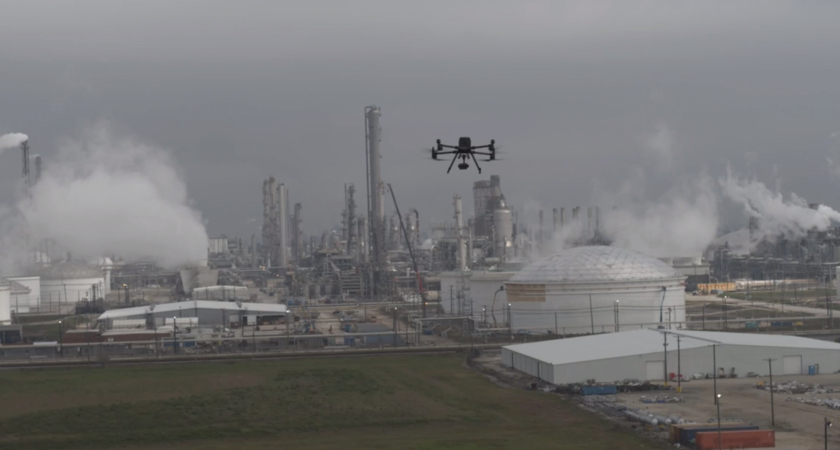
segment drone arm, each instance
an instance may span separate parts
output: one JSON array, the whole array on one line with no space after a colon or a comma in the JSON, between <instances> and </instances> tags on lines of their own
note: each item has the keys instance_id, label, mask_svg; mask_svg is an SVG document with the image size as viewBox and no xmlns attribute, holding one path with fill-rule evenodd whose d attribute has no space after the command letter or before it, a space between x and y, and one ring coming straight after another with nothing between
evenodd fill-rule
<instances>
[{"instance_id":1,"label":"drone arm","mask_svg":"<svg viewBox=\"0 0 840 450\"><path fill-rule=\"evenodd\" d=\"M475 164L477 169L478 169L479 174L481 173L481 169L480 165L479 165L474 153L471 153L471 156Z\"/></svg>"},{"instance_id":2,"label":"drone arm","mask_svg":"<svg viewBox=\"0 0 840 450\"><path fill-rule=\"evenodd\" d=\"M438 147L441 148L447 148L456 149L456 150L460 147L447 145L442 144L438 144Z\"/></svg>"},{"instance_id":3,"label":"drone arm","mask_svg":"<svg viewBox=\"0 0 840 450\"><path fill-rule=\"evenodd\" d=\"M447 171L447 173L451 173L450 172L454 164L458 157L457 155L455 156L454 156Z\"/></svg>"},{"instance_id":4,"label":"drone arm","mask_svg":"<svg viewBox=\"0 0 840 450\"><path fill-rule=\"evenodd\" d=\"M474 154L486 156L491 156L495 153L491 152L483 152L473 151L472 154Z\"/></svg>"},{"instance_id":5,"label":"drone arm","mask_svg":"<svg viewBox=\"0 0 840 450\"><path fill-rule=\"evenodd\" d=\"M473 146L470 148L475 149L488 148L492 146L492 144L490 144L486 145Z\"/></svg>"},{"instance_id":6,"label":"drone arm","mask_svg":"<svg viewBox=\"0 0 840 450\"><path fill-rule=\"evenodd\" d=\"M434 153L438 155L449 154L453 154L458 153L455 151L437 151Z\"/></svg>"}]
</instances>

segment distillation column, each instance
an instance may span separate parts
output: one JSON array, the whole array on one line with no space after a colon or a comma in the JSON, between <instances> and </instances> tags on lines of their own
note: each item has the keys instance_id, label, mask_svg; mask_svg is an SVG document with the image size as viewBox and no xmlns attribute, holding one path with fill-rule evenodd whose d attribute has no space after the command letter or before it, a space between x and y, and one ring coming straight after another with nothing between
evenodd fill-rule
<instances>
[{"instance_id":1,"label":"distillation column","mask_svg":"<svg viewBox=\"0 0 840 450\"><path fill-rule=\"evenodd\" d=\"M287 211L287 193L285 185L281 183L277 188L278 212L278 226L277 253L277 265L282 269L286 269L288 266L287 255L287 226L288 222Z\"/></svg>"},{"instance_id":2,"label":"distillation column","mask_svg":"<svg viewBox=\"0 0 840 450\"><path fill-rule=\"evenodd\" d=\"M381 152L380 148L381 132L379 121L381 114L380 108L376 106L367 106L365 110L366 140L366 152L368 167L368 225L370 234L371 258L371 264L374 273L378 273L384 270L385 262L385 225L384 202L384 187L381 180L381 170L380 166ZM380 294L378 275L373 273L371 281L372 293L375 298Z\"/></svg>"},{"instance_id":3,"label":"distillation column","mask_svg":"<svg viewBox=\"0 0 840 450\"><path fill-rule=\"evenodd\" d=\"M466 250L463 233L462 202L461 196L455 193L454 200L456 229L457 243L458 270L463 271L467 269L467 265Z\"/></svg>"}]
</instances>

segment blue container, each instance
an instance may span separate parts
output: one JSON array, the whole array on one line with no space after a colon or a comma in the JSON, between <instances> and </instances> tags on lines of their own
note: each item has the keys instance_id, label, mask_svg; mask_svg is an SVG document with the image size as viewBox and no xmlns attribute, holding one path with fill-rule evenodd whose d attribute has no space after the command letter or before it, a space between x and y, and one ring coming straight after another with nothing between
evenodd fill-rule
<instances>
[{"instance_id":1,"label":"blue container","mask_svg":"<svg viewBox=\"0 0 840 450\"><path fill-rule=\"evenodd\" d=\"M583 395L607 395L616 394L617 390L616 386L583 386L582 391Z\"/></svg>"},{"instance_id":2,"label":"blue container","mask_svg":"<svg viewBox=\"0 0 840 450\"><path fill-rule=\"evenodd\" d=\"M718 429L716 425L704 428L688 428L680 429L680 443L683 445L695 445L696 433L701 432L716 432ZM758 430L759 426L743 426L727 427L726 424L722 424L721 429L723 431L735 431L754 430Z\"/></svg>"},{"instance_id":3,"label":"blue container","mask_svg":"<svg viewBox=\"0 0 840 450\"><path fill-rule=\"evenodd\" d=\"M816 367L813 365L809 365L808 368L808 375L816 375Z\"/></svg>"}]
</instances>

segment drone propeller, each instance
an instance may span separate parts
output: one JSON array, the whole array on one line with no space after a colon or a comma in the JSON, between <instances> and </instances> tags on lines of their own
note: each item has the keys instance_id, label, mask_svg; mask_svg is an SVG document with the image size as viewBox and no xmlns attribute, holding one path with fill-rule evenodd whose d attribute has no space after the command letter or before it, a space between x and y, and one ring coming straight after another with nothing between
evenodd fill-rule
<instances>
[{"instance_id":1,"label":"drone propeller","mask_svg":"<svg viewBox=\"0 0 840 450\"><path fill-rule=\"evenodd\" d=\"M435 148L421 148L423 149L418 149L424 153L429 160L436 161L449 162L449 158L447 158L447 156L451 157L451 155L438 155L438 157L433 159L433 155L435 151L436 152Z\"/></svg>"}]
</instances>

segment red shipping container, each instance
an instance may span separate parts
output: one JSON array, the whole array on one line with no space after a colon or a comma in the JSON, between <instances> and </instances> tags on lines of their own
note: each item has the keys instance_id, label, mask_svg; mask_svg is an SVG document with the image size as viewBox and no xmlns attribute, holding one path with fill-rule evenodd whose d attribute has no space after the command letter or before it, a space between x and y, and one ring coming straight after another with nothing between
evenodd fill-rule
<instances>
[{"instance_id":1,"label":"red shipping container","mask_svg":"<svg viewBox=\"0 0 840 450\"><path fill-rule=\"evenodd\" d=\"M743 431L722 431L720 435L722 442L721 447L725 449L766 448L771 448L775 447L775 432L772 430L745 430ZM718 439L718 431L712 432L700 432L696 434L696 446L698 450L714 450L719 448Z\"/></svg>"}]
</instances>

